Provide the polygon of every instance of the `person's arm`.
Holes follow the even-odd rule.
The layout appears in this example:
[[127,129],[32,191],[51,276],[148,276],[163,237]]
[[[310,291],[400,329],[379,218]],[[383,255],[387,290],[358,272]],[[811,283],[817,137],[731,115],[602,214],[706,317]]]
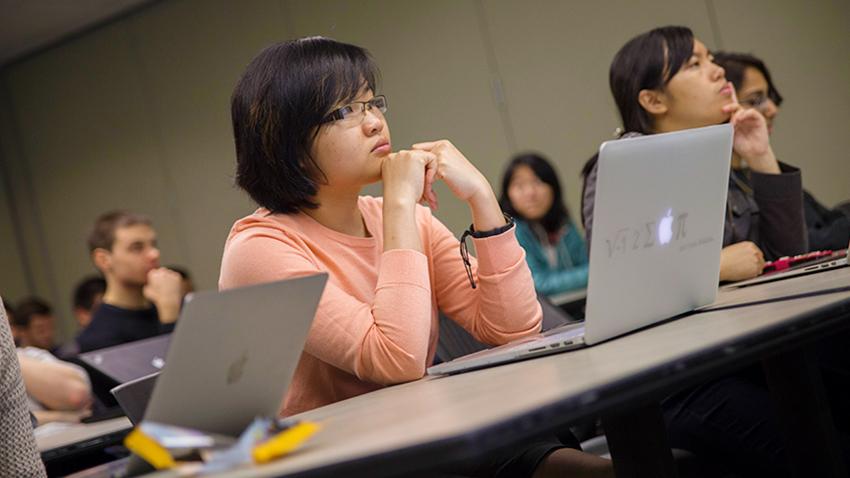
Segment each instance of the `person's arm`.
[[584,227],[587,247],[589,253],[591,242],[593,223],[593,217],[595,202],[595,194],[598,166],[598,160],[595,155],[591,160],[592,165],[583,178],[582,199],[581,203],[582,209],[582,223]]
[[[514,227],[493,236],[472,239],[478,258],[469,256],[476,289],[472,287],[459,252],[459,242],[445,226],[430,215],[430,257],[433,262],[437,302],[440,309],[467,330],[479,341],[491,344],[500,344],[540,331],[542,312],[536,297],[532,278],[525,260],[525,253],[516,240]],[[448,140],[414,144],[413,149],[430,152],[435,155],[434,178],[444,181],[455,197],[466,203],[470,209],[474,230],[478,232],[494,231],[507,224],[495,195],[488,181],[460,151]],[[431,189],[426,177],[426,191]]]
[[751,174],[751,183],[755,200],[759,207],[759,241],[766,258],[772,260],[785,256],[790,256],[808,252],[808,235],[805,225],[801,174],[799,169],[780,163],[781,174],[767,174],[754,171]]
[[435,292],[439,309],[469,332],[478,341],[492,345],[498,345],[539,332],[542,321],[542,311],[536,297],[533,280],[525,259],[525,253],[516,240],[514,228],[495,236],[472,240],[478,257],[469,256],[476,289],[472,288],[459,252],[459,240],[438,220],[432,217],[429,237],[434,274]]
[[85,372],[81,372],[77,367],[58,361],[42,361],[19,353],[19,360],[23,377],[27,392],[39,403],[52,410],[81,410],[90,406],[92,401],[90,384],[85,376]]
[[[431,326],[431,292],[426,255],[410,249],[391,249],[382,253],[373,302],[365,302],[351,295],[331,276],[326,286],[305,344],[305,352],[364,381],[380,384],[393,384],[421,378],[424,374]],[[306,247],[296,237],[270,227],[255,227],[243,231],[229,240],[222,262],[220,289],[226,289],[325,272],[306,253]]]
[[759,245],[767,259],[772,260],[782,256],[800,254],[808,251],[808,241],[803,210],[803,199],[801,175],[799,169],[779,163],[772,149],[765,119],[759,112],[753,109],[743,109],[737,101],[737,96],[733,94],[732,103],[723,107],[725,112],[731,113],[730,123],[734,126],[733,150],[751,169],[751,184],[755,200],[759,207]]

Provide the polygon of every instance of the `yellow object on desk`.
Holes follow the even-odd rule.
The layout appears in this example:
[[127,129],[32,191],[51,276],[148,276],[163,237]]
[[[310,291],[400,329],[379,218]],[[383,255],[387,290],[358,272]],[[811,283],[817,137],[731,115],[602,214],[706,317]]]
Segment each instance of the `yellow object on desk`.
[[171,454],[162,446],[156,441],[143,432],[137,426],[125,439],[124,444],[129,450],[145,460],[157,469],[169,469],[174,467],[176,463]]
[[292,427],[282,431],[254,448],[252,452],[253,459],[257,463],[265,463],[273,460],[292,452],[313,435],[321,428],[317,423],[309,422],[300,422]]

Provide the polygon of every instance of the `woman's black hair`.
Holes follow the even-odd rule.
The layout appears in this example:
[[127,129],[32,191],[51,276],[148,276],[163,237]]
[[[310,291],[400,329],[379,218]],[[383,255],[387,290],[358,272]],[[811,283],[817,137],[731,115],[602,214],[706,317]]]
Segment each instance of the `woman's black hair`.
[[[654,134],[654,119],[639,103],[639,96],[641,89],[656,90],[663,89],[693,55],[694,43],[694,35],[690,28],[682,26],[665,26],[648,31],[629,40],[615,55],[609,69],[609,85],[622,120],[622,134],[629,132],[648,134]],[[581,175],[584,179],[593,169],[598,159],[598,152],[588,160],[582,169]],[[584,208],[584,182],[582,192],[582,211]]]
[[651,135],[654,131],[654,122],[652,117],[639,103],[640,90],[662,90],[693,54],[694,42],[693,32],[688,28],[680,26],[666,26],[649,31],[630,40],[617,52],[610,66],[609,73],[609,85],[621,117],[623,130],[627,132],[637,132]]
[[768,86],[767,96],[776,106],[780,106],[784,99],[776,89],[769,71],[762,60],[750,54],[727,52],[718,52],[714,54],[714,62],[724,68],[727,80],[732,82],[736,90],[740,90],[743,80],[746,68],[751,67],[757,69],[766,79]]
[[330,112],[341,105],[352,101],[365,89],[375,91],[379,73],[376,65],[365,49],[323,37],[309,37],[271,45],[259,53],[246,68],[234,89],[231,99],[231,110],[237,160],[236,184],[248,193],[255,202],[274,213],[290,213],[319,206],[311,200],[316,195],[319,179],[325,176],[309,153],[319,126]]
[[538,178],[552,188],[553,196],[552,204],[549,209],[538,222],[549,233],[555,233],[570,220],[568,211],[563,201],[560,183],[556,172],[552,165],[542,156],[534,153],[526,153],[515,156],[508,164],[503,175],[501,193],[499,202],[503,211],[514,217],[526,220],[513,206],[509,198],[508,191],[510,183],[517,168],[523,165],[528,166]]

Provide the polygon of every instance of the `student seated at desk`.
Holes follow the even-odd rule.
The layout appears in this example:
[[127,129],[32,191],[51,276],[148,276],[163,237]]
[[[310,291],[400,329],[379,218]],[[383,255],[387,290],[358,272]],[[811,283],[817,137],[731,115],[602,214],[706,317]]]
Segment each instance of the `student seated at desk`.
[[0,472],[3,476],[28,477],[46,477],[46,472],[38,452],[33,432],[33,424],[27,401],[27,397],[8,320],[5,313],[5,307],[0,310],[0,431]]
[[[741,279],[759,274],[764,261],[762,250],[771,257],[806,251],[806,234],[803,222],[800,170],[778,162],[773,154],[764,117],[756,111],[744,108],[737,102],[734,90],[704,45],[686,27],[663,27],[640,35],[627,42],[615,56],[610,67],[610,86],[621,116],[626,137],[669,132],[730,122],[734,125],[733,149],[752,169],[752,188],[742,188],[733,178],[730,185],[724,247],[721,257],[721,279]],[[788,472],[781,430],[770,406],[771,400],[759,368],[753,368],[678,392],[660,402],[672,447],[691,451],[699,457],[749,476],[786,476]],[[584,168],[583,218],[588,237],[592,234],[596,169],[595,155]]]
[[179,314],[182,299],[181,275],[159,265],[160,253],[156,240],[156,233],[148,217],[124,211],[112,211],[98,218],[89,236],[88,243],[92,261],[105,277],[107,285],[102,301],[93,314],[90,324],[76,338],[80,353],[152,337],[172,331]]
[[586,288],[588,277],[588,254],[582,233],[575,226],[564,203],[560,183],[555,170],[544,157],[534,154],[523,154],[512,159],[503,176],[500,203],[503,210],[516,219],[516,232],[517,240],[526,252],[526,260],[531,271],[537,292],[545,297]]
[[[611,90],[624,123],[622,137],[668,132],[723,123],[731,120],[735,126],[734,153],[748,164],[751,172],[749,185],[740,179],[736,171],[731,171],[729,187],[720,276],[721,281],[743,280],[760,275],[765,261],[807,252],[808,244],[803,213],[801,173],[799,169],[777,161],[771,147],[764,117],[755,111],[744,108],[736,101],[734,89],[724,76],[724,70],[713,62],[711,55],[702,43],[695,41],[689,29],[671,27],[655,30],[632,40],[615,56],[610,73]],[[583,221],[588,239],[592,231],[592,214],[596,176],[596,154],[583,169],[584,185],[582,203]],[[699,55],[691,52],[691,45],[699,45]],[[665,57],[659,48],[669,48],[671,52]]]
[[[434,358],[438,334],[438,308],[481,341],[496,345],[540,331],[541,312],[512,220],[505,218],[485,177],[448,140],[417,143],[408,150],[393,150],[386,118],[387,99],[376,95],[377,66],[363,48],[314,36],[267,47],[248,66],[233,92],[231,105],[237,156],[236,181],[261,207],[233,225],[224,249],[219,286],[224,289],[325,272],[330,277],[282,408],[283,415],[291,415],[395,384],[421,378]],[[542,476],[551,472],[581,472],[596,476],[611,476],[611,462],[570,448],[554,438],[516,446],[514,450],[471,465],[479,476]],[[419,202],[437,203],[431,187],[436,180],[443,180],[457,197],[469,205],[472,217],[471,234],[479,259],[461,253],[457,238]],[[382,181],[383,199],[359,195],[362,187]],[[435,74],[423,68],[422,75]]]
[[[741,105],[745,108],[756,110],[764,116],[768,125],[768,132],[772,134],[774,121],[780,110],[783,98],[778,91],[764,62],[754,56],[748,54],[725,52],[717,52],[714,61],[724,68],[727,79],[733,83]],[[809,192],[804,189],[803,194],[804,199],[803,204],[810,250],[841,250],[850,237],[850,216],[838,209],[830,209],[823,205]],[[733,168],[737,177],[746,185],[750,183],[751,172],[736,154],[733,158]]]

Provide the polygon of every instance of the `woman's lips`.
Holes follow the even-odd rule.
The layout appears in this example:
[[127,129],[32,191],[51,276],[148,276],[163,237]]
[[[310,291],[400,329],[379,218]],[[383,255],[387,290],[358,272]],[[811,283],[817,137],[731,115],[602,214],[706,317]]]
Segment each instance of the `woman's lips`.
[[371,152],[380,153],[387,153],[391,152],[391,148],[390,143],[386,142],[384,143],[380,143],[373,148]]

